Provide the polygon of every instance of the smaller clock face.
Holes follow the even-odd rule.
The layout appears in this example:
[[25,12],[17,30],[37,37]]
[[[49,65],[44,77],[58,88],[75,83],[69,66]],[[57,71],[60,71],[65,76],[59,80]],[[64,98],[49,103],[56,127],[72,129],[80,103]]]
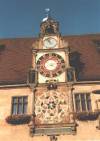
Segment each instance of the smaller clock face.
[[41,74],[46,77],[55,77],[61,74],[65,69],[65,62],[63,58],[58,54],[52,53],[49,53],[45,54],[38,59],[37,64],[37,69],[39,70],[40,74]]
[[44,42],[43,42],[45,47],[48,48],[54,48],[55,47],[57,43],[56,39],[52,38],[53,37],[49,37],[45,39]]

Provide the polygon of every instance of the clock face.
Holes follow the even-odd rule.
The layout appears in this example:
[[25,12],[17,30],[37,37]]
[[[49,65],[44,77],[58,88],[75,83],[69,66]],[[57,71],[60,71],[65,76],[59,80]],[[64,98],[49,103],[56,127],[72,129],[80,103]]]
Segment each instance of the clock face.
[[54,53],[49,53],[45,54],[38,59],[37,64],[37,69],[39,70],[40,74],[41,74],[46,77],[55,77],[61,74],[65,69],[65,62],[63,58],[58,54]]
[[44,42],[43,42],[45,47],[48,48],[54,48],[55,47],[57,43],[56,39],[52,38],[53,37],[49,37],[45,39]]

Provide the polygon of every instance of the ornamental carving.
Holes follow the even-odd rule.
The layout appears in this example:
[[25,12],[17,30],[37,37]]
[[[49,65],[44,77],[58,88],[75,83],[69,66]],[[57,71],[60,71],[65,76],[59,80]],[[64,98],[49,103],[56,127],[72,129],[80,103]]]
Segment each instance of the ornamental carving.
[[39,122],[35,124],[49,124],[64,123],[68,123],[69,121],[69,114],[68,99],[68,95],[64,92],[60,92],[56,90],[57,91],[53,90],[49,90],[51,91],[48,91],[38,94],[35,99],[35,108],[36,122]]

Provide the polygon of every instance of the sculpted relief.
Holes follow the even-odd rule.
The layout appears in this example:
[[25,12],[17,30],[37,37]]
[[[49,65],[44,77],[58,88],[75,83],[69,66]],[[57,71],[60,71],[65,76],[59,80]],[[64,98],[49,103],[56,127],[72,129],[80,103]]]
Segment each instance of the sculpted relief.
[[68,117],[69,113],[68,100],[68,95],[64,92],[60,92],[56,90],[57,91],[53,90],[49,90],[51,91],[46,91],[42,93],[40,93],[37,97],[36,95],[35,102],[35,107],[36,123],[37,121],[41,124],[49,124],[64,123],[68,123],[69,121],[69,115]]

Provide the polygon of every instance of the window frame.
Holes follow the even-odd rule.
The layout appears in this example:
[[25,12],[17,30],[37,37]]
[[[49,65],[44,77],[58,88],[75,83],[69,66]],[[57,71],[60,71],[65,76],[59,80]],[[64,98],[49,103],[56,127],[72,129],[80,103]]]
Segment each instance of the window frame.
[[[28,108],[28,96],[25,95],[25,96],[12,96],[12,100],[11,100],[11,115],[23,115],[23,114],[27,114],[27,108]],[[16,112],[14,113],[14,106],[16,104],[16,106],[17,108],[16,108],[17,109]],[[22,111],[21,112],[19,112],[20,109],[19,109],[19,105],[23,106],[21,107],[22,108]],[[14,97],[16,99],[17,102],[14,103]],[[24,102],[24,98],[26,98],[27,99],[26,102]],[[21,98],[21,100],[22,102],[19,102],[19,99]],[[26,110],[25,110],[25,105],[27,105],[26,107]],[[26,112],[25,112],[26,111]]]
[[[82,93],[84,92],[79,92],[81,93],[74,93],[73,96],[74,110],[74,111],[78,113],[79,112],[91,112],[92,110],[92,105],[91,98],[91,94],[88,92]],[[76,103],[75,96],[78,95],[79,95],[79,100],[80,106],[79,104],[80,109],[79,107],[80,110],[78,111],[76,107]],[[87,110],[83,110],[82,107],[82,99],[81,95],[84,95],[84,100],[83,100],[85,104],[85,109]],[[89,99],[87,99],[87,94],[89,97]],[[88,106],[90,102],[90,109]]]

